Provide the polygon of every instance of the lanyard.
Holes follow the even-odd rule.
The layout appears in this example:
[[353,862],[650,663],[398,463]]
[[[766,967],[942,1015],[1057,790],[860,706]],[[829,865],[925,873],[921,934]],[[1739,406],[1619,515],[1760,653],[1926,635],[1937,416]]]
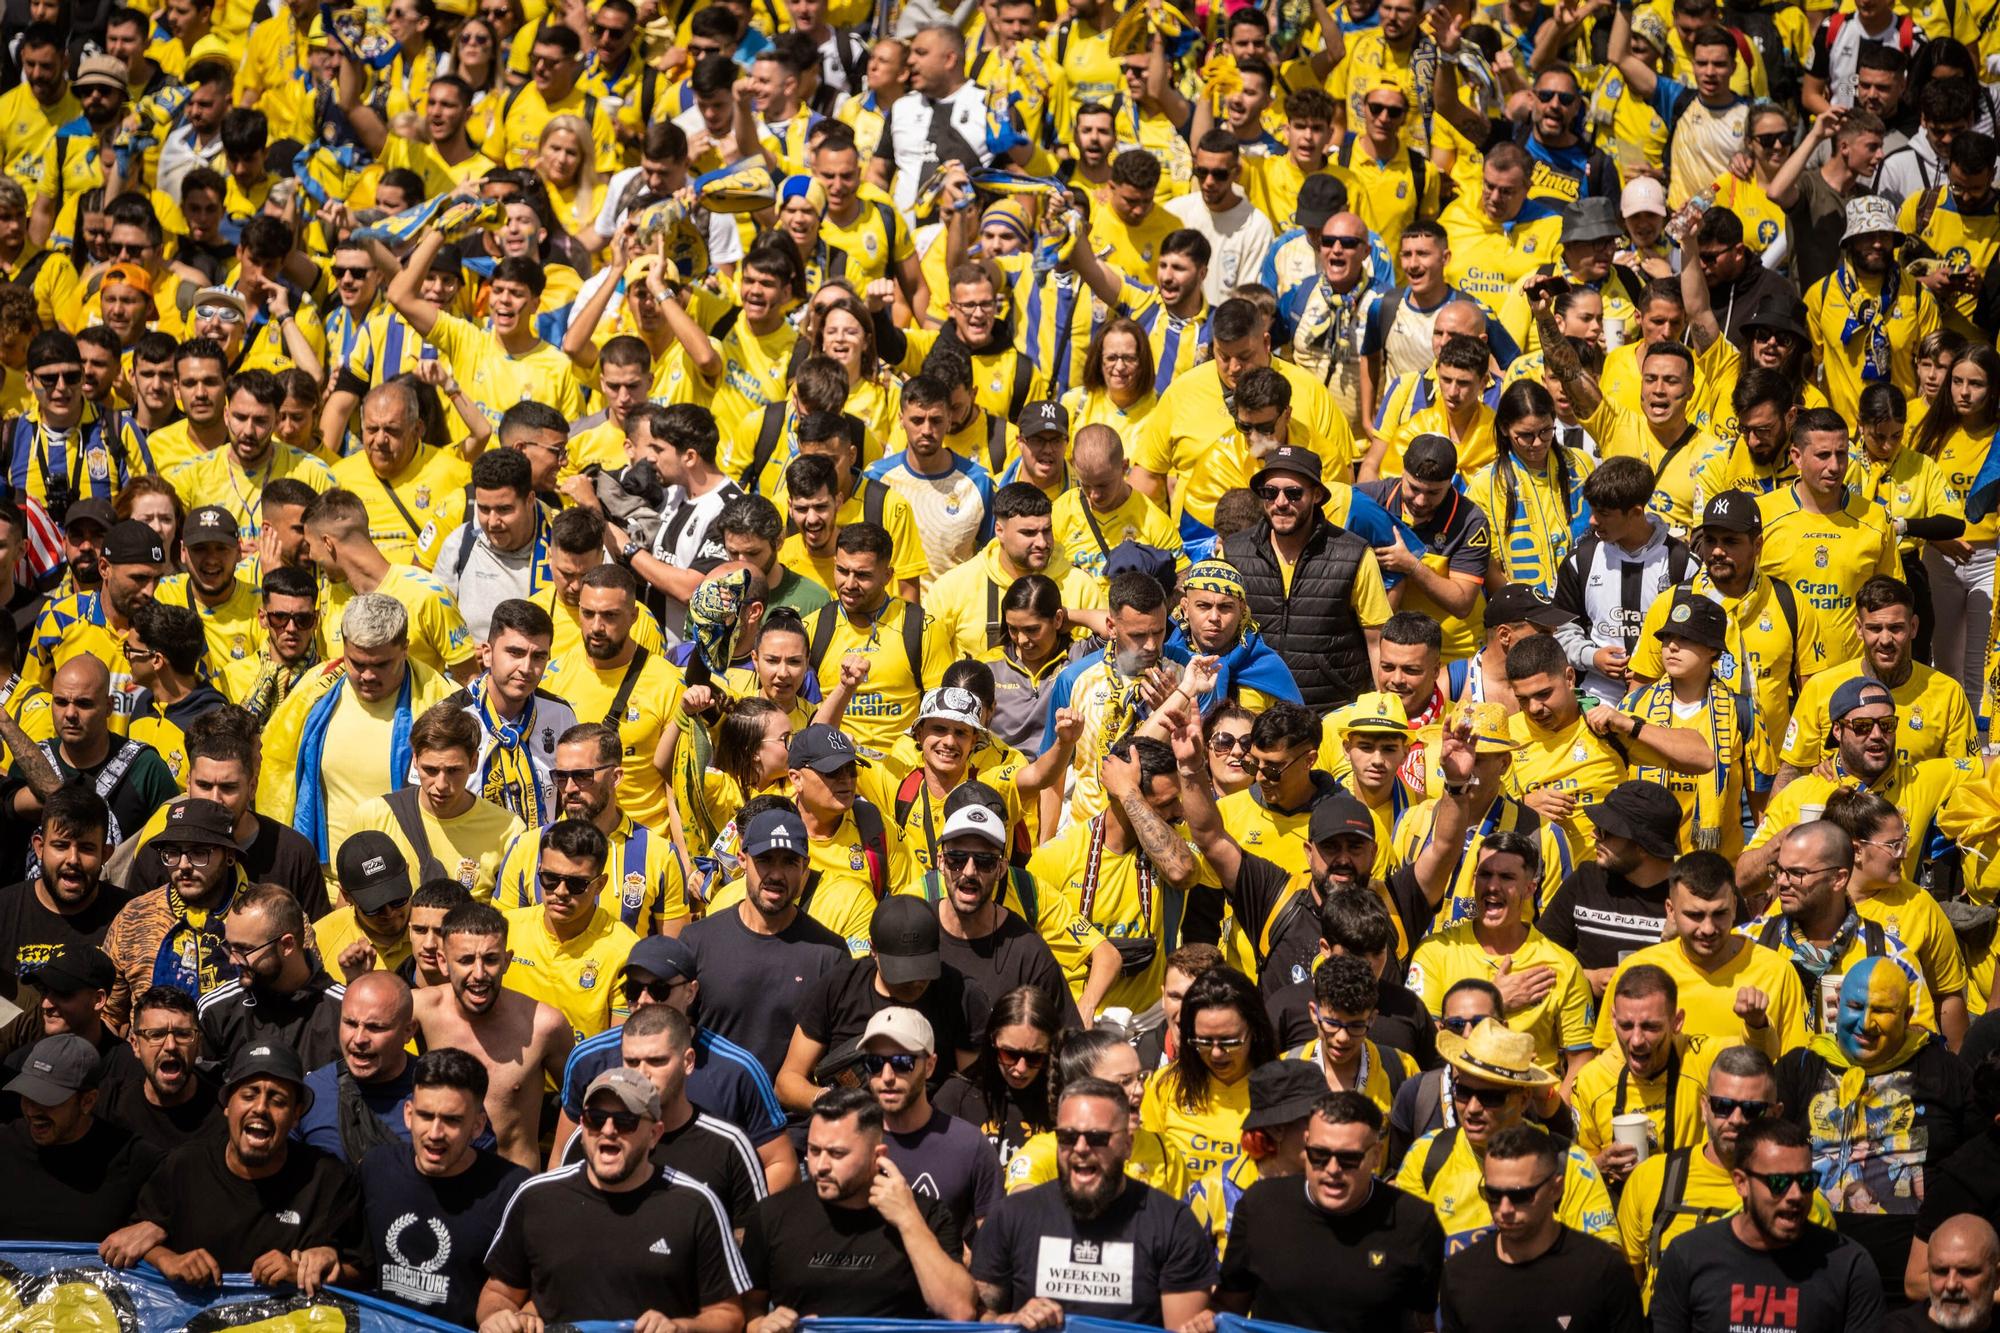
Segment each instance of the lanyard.
[[[1675,1102],[1680,1075],[1680,1057],[1677,1049],[1670,1052],[1665,1074],[1666,1081],[1662,1133],[1664,1151],[1670,1153],[1675,1150]],[[1630,1069],[1629,1064],[1620,1066],[1613,1109],[1614,1116],[1624,1114],[1628,1097]]]

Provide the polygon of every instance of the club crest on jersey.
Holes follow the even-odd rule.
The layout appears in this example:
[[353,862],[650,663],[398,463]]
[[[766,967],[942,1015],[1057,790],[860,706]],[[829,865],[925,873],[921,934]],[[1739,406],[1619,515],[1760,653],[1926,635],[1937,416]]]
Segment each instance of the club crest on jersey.
[[598,965],[595,959],[586,961],[580,974],[578,983],[581,989],[589,990],[594,988],[598,979]]
[[1585,746],[1582,742],[1578,742],[1574,747],[1571,753],[1571,758],[1573,762],[1581,763],[1586,761],[1587,757],[1587,751]]
[[1924,726],[1924,719],[1922,710],[1920,706],[1913,706],[1909,709],[1906,719],[1906,725],[1913,731],[1921,731]]
[[1816,568],[1824,569],[1829,567],[1830,561],[1830,552],[1824,544],[1815,547],[1814,562]]
[[865,858],[862,846],[857,843],[850,846],[850,869],[859,871],[865,867]]
[[1768,247],[1778,239],[1779,231],[1778,224],[1773,220],[1767,218],[1759,223],[1757,230],[1757,241],[1760,247]]
[[622,900],[624,907],[629,910],[636,910],[643,901],[645,882],[644,875],[635,871],[624,875]]
[[89,450],[86,455],[86,464],[89,476],[96,481],[106,480],[110,474],[110,462],[108,454],[102,448]]
[[429,508],[431,501],[431,492],[428,485],[419,485],[414,492],[413,499],[415,507],[422,509]]

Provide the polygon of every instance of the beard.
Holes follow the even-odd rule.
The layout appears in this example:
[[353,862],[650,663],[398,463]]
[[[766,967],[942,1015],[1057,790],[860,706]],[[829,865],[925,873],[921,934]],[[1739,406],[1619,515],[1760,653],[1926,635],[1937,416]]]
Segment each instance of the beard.
[[1094,1188],[1084,1188],[1075,1186],[1069,1173],[1063,1170],[1059,1175],[1060,1188],[1066,1205],[1074,1218],[1081,1221],[1091,1221],[1105,1214],[1121,1194],[1123,1183],[1122,1174],[1105,1174]]
[[1990,1319],[1992,1307],[1990,1302],[1980,1302],[1967,1298],[1943,1299],[1933,1297],[1929,1305],[1929,1317],[1939,1327],[1950,1330],[1966,1330],[1981,1326]]

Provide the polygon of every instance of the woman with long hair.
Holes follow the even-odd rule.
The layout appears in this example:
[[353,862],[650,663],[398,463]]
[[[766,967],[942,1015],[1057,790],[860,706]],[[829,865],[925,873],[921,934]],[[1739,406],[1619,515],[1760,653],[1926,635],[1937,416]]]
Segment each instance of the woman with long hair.
[[551,118],[544,127],[537,151],[535,171],[548,193],[551,209],[562,228],[573,236],[590,229],[602,204],[602,191],[595,165],[595,149],[590,129],[580,116],[566,114]]
[[141,474],[133,477],[113,498],[114,516],[120,520],[135,519],[154,529],[159,535],[167,553],[168,573],[178,568],[179,537],[186,515],[185,507],[174,487],[157,474]]
[[1496,459],[1471,477],[1467,492],[1486,514],[1492,530],[1492,560],[1505,582],[1524,584],[1552,597],[1559,568],[1588,527],[1588,515],[1581,488],[1593,468],[1588,458],[1557,443],[1556,403],[1548,390],[1536,380],[1520,380],[1503,391],[1495,412]]
[[[1933,640],[1935,666],[1958,680],[1982,715],[1990,702],[1981,695],[1989,673],[1996,540],[2000,540],[2000,519],[1991,513],[1975,522],[1969,519],[1961,538],[1933,543],[1926,553],[1937,625]],[[1974,483],[1995,441],[2000,414],[2000,352],[1987,343],[1970,346],[1952,366],[1947,382],[1911,439],[1915,450],[1939,464],[1949,495],[1960,507],[1967,504]]]
[[1044,690],[1073,659],[1073,640],[1059,585],[1044,574],[1029,574],[1013,581],[1001,598],[1000,608],[1006,635],[1001,651],[988,662],[995,682],[995,710],[990,724],[993,735],[1027,754],[1044,750],[1046,711]]
[[848,374],[849,392],[844,410],[864,423],[864,441],[860,467],[877,461],[899,418],[901,388],[887,375],[876,346],[873,321],[861,300],[843,283],[829,284],[816,293],[807,311],[801,346],[837,361]]
[[1917,600],[1918,623],[1914,647],[1915,659],[1924,662],[1931,661],[1936,615],[1928,569],[1923,558],[1926,541],[1945,541],[1959,539],[1966,529],[1961,501],[1953,500],[1943,472],[1935,460],[1907,444],[1911,437],[1907,424],[1908,408],[1903,393],[1892,384],[1884,382],[1868,385],[1859,398],[1858,422],[1861,447],[1848,468],[1847,482],[1855,491],[1883,506],[1902,529],[1899,552],[1903,573]]
[[1233,699],[1224,698],[1213,705],[1203,719],[1203,732],[1207,750],[1211,782],[1218,794],[1226,795],[1246,789],[1256,778],[1249,766],[1249,743],[1254,715]]
[[1948,385],[1951,368],[1964,353],[1970,343],[1963,335],[1948,327],[1940,327],[1925,336],[1919,343],[1914,362],[1918,389],[1917,397],[1907,403],[1906,439],[1912,439],[1930,408]]
[[391,0],[386,13],[386,24],[398,45],[398,52],[387,67],[376,73],[385,99],[380,103],[385,120],[408,112],[422,113],[430,80],[442,71],[445,55],[431,40],[438,13],[432,0]]
[[690,887],[702,881],[691,862],[709,853],[748,799],[769,792],[785,794],[793,721],[782,707],[758,694],[742,699],[724,698],[712,728],[700,717],[683,717],[672,724],[682,730],[684,743],[673,743],[670,815],[674,844],[684,857],[683,868]]
[[1745,123],[1743,150],[1731,168],[1715,181],[1715,205],[1730,208],[1742,222],[1745,246],[1767,268],[1789,272],[1791,240],[1786,213],[1770,196],[1769,187],[1796,147],[1796,124],[1789,109],[1772,101],[1758,101],[1750,108]]
[[1196,977],[1183,999],[1178,1020],[1178,1056],[1148,1085],[1141,1111],[1142,1125],[1160,1134],[1168,1147],[1168,1192],[1179,1198],[1210,1170],[1233,1159],[1240,1150],[1241,1124],[1249,1109],[1249,1071],[1279,1056],[1276,1036],[1257,986],[1237,970],[1223,965]]
[[1062,1026],[1062,1014],[1044,989],[1025,985],[1006,993],[991,1007],[984,1040],[973,1066],[949,1076],[932,1099],[938,1109],[980,1127],[998,1154],[1002,1172],[1031,1136],[1053,1129],[1053,1101],[1049,1089],[1051,1060]]
[[1128,441],[1159,400],[1155,387],[1155,363],[1150,342],[1143,328],[1131,318],[1119,317],[1106,322],[1091,341],[1078,385],[1064,395],[1062,401],[1070,414],[1072,436],[1085,425],[1100,424],[1110,426]]
[[[1116,1084],[1125,1091],[1131,1110],[1132,1149],[1125,1168],[1128,1177],[1164,1189],[1167,1176],[1167,1149],[1161,1136],[1140,1126],[1140,1110],[1147,1079],[1138,1053],[1124,1027],[1114,1023],[1102,1023],[1090,1030],[1065,1032],[1058,1041],[1049,1082],[1048,1120],[1051,1125],[1064,1087],[1089,1077]],[[1057,1179],[1058,1150],[1052,1130],[1044,1130],[1031,1135],[1007,1163],[1003,1172],[1006,1191],[1011,1194]]]
[[492,20],[479,15],[465,18],[453,36],[440,71],[457,77],[471,89],[465,126],[468,137],[476,149],[485,144],[495,126],[498,111],[505,98],[504,74],[506,62],[505,38]]

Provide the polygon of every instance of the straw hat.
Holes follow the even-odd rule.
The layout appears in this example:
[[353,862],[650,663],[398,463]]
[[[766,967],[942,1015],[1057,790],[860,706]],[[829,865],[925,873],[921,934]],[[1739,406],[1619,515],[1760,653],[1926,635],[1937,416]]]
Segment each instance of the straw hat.
[[1536,1042],[1531,1034],[1514,1031],[1496,1018],[1479,1022],[1463,1037],[1448,1030],[1441,1030],[1436,1037],[1437,1054],[1461,1074],[1501,1086],[1525,1089],[1544,1089],[1559,1082],[1554,1075],[1535,1064]]

